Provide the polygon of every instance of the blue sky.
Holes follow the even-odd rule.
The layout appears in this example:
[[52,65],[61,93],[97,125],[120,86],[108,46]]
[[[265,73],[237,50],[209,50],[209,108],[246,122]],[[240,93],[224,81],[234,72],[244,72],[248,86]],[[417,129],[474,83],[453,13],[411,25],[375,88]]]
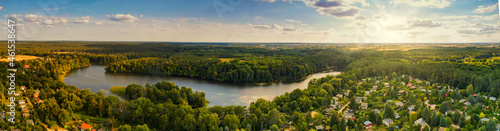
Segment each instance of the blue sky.
[[[500,42],[495,36],[500,36],[500,20],[498,6],[498,0],[151,0],[147,1],[127,0],[32,0],[22,1],[0,0],[0,13],[4,15],[3,20],[14,19],[18,21],[19,39],[26,40],[81,40],[104,41],[172,41],[195,42],[314,42],[337,43],[373,43],[420,42]],[[226,12],[217,12],[218,7]],[[1,29],[6,30],[5,22]],[[0,35],[7,35],[4,30]]]

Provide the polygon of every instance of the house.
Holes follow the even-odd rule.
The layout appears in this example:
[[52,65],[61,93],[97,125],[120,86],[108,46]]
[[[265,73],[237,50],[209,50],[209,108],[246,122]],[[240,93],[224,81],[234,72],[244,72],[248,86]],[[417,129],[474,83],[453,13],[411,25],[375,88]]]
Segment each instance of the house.
[[385,88],[386,87],[389,87],[391,85],[388,83],[384,83]]
[[36,103],[43,103],[43,99],[42,101],[41,99],[37,97],[36,99]]
[[34,124],[33,120],[29,119],[31,120],[26,120],[26,122],[27,126],[32,125],[34,126]]
[[373,109],[372,112],[373,110],[376,114],[380,114],[380,110],[378,109]]
[[407,84],[405,82],[401,82],[401,86],[402,84],[403,86]]
[[20,96],[21,94],[21,92],[16,92],[15,91],[14,96]]
[[343,98],[343,95],[341,94],[337,94],[336,97],[341,98]]
[[25,101],[26,100],[18,100],[18,103],[21,104],[26,104]]
[[25,70],[26,69],[29,69],[30,67],[30,65],[24,65]]
[[354,117],[354,114],[352,113],[344,113],[344,117],[345,119]]
[[445,131],[447,129],[444,127],[439,127],[438,131]]
[[19,107],[23,108],[26,107],[26,103],[22,103],[24,104],[19,104]]
[[31,115],[28,113],[23,113],[22,116],[25,117],[29,117]]
[[398,90],[398,95],[402,95],[405,91],[404,90],[400,90],[399,92]]
[[455,129],[460,129],[460,126],[456,125],[457,124],[452,124],[451,127]]
[[375,92],[377,89],[372,88],[371,90],[370,88],[370,92]]
[[408,83],[409,84],[405,85],[409,87],[413,85],[412,83]]
[[364,98],[358,97],[355,98],[356,103],[361,103],[363,99]]
[[344,96],[348,96],[350,92],[350,90],[346,90],[346,92],[344,92]]
[[365,95],[370,95],[370,91],[365,91]]
[[81,127],[80,125],[80,130],[83,131],[88,130],[92,130],[93,127],[91,125],[84,123],[82,123]]
[[363,124],[365,129],[369,129],[372,128],[372,122],[368,121],[367,121],[363,122]]
[[414,110],[415,106],[416,105],[411,105],[409,106],[408,107],[408,108],[410,111]]
[[424,92],[428,91],[425,89],[420,89],[420,91]]
[[418,124],[423,125],[424,125],[424,122],[426,124],[425,120],[422,118],[420,118],[414,121],[414,125],[420,125]]
[[445,115],[452,114],[456,113],[455,112],[454,110],[449,110],[445,112]]
[[21,90],[26,90],[26,87],[25,86],[21,86],[20,89]]
[[376,89],[375,90],[379,87],[375,85],[375,86],[372,87],[372,89]]
[[25,107],[26,108],[22,108],[22,112],[25,113],[29,113],[29,109]]
[[429,106],[428,104],[429,109],[434,110],[436,110],[434,109],[438,106],[434,104],[430,104]]
[[408,88],[412,89],[416,89],[416,86],[411,86]]
[[375,84],[379,84],[380,82],[381,81],[377,80],[376,79]]
[[318,131],[324,131],[325,130],[323,126],[324,125],[319,125],[315,126],[315,129]]
[[360,106],[362,110],[366,110],[368,107],[367,103],[361,103],[361,106]]
[[466,102],[466,100],[464,99],[459,100],[460,103]]
[[472,103],[468,102],[465,102],[464,105],[470,105]]
[[399,119],[400,117],[398,113],[396,112],[393,114],[395,115],[395,119]]
[[480,119],[481,123],[485,124],[484,123],[489,121],[491,119],[487,118],[482,118],[481,121]]
[[35,94],[39,94],[41,92],[39,90],[35,90],[34,93]]
[[467,116],[466,115],[465,120],[470,120],[471,118],[471,116]]
[[398,102],[394,104],[396,104],[396,106],[403,106],[404,103],[400,102]]
[[427,105],[428,103],[429,105],[429,100],[426,100],[424,103]]
[[389,118],[387,118],[383,120],[383,124],[387,126],[388,126],[393,123],[393,120]]

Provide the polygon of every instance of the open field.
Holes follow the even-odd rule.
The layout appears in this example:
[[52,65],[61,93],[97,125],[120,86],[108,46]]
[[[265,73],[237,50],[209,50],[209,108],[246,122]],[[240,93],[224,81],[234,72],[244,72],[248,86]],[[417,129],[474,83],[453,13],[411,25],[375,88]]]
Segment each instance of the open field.
[[[15,57],[16,59],[14,60],[18,61],[27,60],[41,58],[41,57],[34,56],[24,55],[16,55]],[[7,57],[3,56],[0,60],[2,62],[8,62],[9,60]]]

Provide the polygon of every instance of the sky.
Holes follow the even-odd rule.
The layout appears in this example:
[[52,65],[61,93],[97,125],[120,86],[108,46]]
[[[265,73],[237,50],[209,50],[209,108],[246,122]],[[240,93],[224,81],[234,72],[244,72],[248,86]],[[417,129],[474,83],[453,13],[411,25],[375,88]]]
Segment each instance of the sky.
[[500,21],[498,0],[149,0],[145,1],[129,0],[30,0],[24,1],[0,0],[0,20],[3,24],[0,28],[0,40],[7,40],[7,18],[16,21],[16,34],[18,40],[85,41],[157,41],[180,42],[279,42],[332,43],[454,43],[477,42],[500,42]]

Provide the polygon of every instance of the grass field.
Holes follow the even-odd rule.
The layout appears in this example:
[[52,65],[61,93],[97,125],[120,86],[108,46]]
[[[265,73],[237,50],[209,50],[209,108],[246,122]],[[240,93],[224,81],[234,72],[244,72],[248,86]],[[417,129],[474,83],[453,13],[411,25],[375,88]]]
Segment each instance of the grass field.
[[222,61],[220,62],[229,62],[235,59],[236,58],[218,58]]
[[[16,59],[14,60],[18,61],[27,60],[41,58],[41,57],[34,56],[24,55],[16,55],[15,57]],[[7,57],[6,56],[2,56],[2,58],[0,60],[2,62],[7,62],[9,61]]]
[[120,86],[114,86],[110,88],[111,93],[115,94],[119,96],[124,96],[125,95],[126,87]]

